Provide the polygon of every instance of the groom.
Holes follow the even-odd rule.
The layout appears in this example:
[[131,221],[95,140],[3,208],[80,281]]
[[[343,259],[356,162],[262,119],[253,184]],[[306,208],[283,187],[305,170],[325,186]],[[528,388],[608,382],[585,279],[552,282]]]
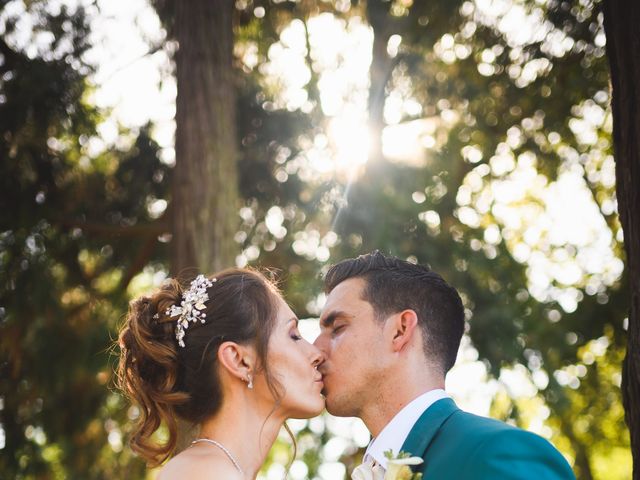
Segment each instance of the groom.
[[506,479],[575,479],[572,471],[564,458],[551,444],[539,436],[495,420],[473,415],[460,410],[444,390],[445,375],[454,364],[464,328],[464,310],[459,294],[437,274],[426,267],[374,252],[357,258],[345,260],[331,267],[325,277],[325,290],[328,295],[320,320],[321,332],[314,344],[324,353],[325,359],[319,368],[323,376],[327,410],[335,416],[355,416],[363,420],[373,437],[365,453],[365,462],[374,462],[376,470],[387,467],[386,450],[392,450],[395,456],[401,451],[423,458],[424,462],[413,470],[423,472],[425,480]]

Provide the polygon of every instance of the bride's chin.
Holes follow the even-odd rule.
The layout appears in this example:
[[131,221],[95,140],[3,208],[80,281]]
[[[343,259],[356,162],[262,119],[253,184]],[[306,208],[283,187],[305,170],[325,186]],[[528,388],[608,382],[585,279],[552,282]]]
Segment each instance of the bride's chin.
[[300,410],[297,414],[293,415],[292,418],[302,419],[306,419],[315,417],[321,414],[325,408],[325,401],[323,396],[319,396],[319,398],[312,401],[306,404],[304,408]]
[[319,405],[317,407],[311,416],[315,416],[319,415],[324,411],[325,407],[325,400],[324,396],[320,395],[319,398],[317,405]]

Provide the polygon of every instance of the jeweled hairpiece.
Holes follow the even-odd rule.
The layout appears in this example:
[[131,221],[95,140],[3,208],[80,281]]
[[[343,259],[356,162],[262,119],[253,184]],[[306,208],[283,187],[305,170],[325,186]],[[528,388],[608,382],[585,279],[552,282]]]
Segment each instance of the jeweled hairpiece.
[[189,322],[198,322],[205,323],[206,315],[203,311],[206,307],[204,303],[210,300],[206,289],[210,287],[218,280],[214,278],[210,280],[200,273],[192,282],[189,289],[183,293],[180,305],[173,305],[166,310],[166,315],[172,317],[179,316],[176,326],[175,331],[176,338],[180,347],[185,347],[184,340],[185,332],[189,326]]

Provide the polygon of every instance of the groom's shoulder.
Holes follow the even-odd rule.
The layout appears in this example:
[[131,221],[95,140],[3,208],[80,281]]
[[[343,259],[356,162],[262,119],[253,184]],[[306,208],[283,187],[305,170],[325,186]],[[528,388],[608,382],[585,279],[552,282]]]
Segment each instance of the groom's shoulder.
[[450,417],[450,427],[458,428],[467,431],[468,435],[476,436],[480,437],[496,435],[519,435],[523,433],[527,435],[532,435],[537,437],[537,435],[512,425],[500,420],[475,414],[459,409]]
[[457,410],[449,419],[446,423],[445,428],[456,432],[464,438],[466,444],[482,444],[487,447],[502,445],[509,445],[513,447],[517,445],[525,446],[529,446],[533,448],[555,449],[547,440],[536,434],[509,424],[499,420],[474,414],[461,410]]
[[424,454],[425,463],[427,467],[425,478],[430,474],[435,478],[477,479],[492,479],[496,478],[513,479],[534,478],[560,480],[575,479],[570,467],[566,460],[551,443],[539,435],[513,426],[498,420],[469,413],[451,406],[446,417],[430,442]]
[[475,414],[459,409],[451,417],[452,422],[460,426],[464,426],[468,427],[473,425],[474,430],[480,433],[511,432],[515,430],[519,430],[518,428],[505,422],[492,418]]

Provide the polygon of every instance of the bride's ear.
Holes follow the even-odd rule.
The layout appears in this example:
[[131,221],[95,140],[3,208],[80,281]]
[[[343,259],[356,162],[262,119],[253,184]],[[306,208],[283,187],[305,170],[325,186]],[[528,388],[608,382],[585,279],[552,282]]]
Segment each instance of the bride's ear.
[[218,349],[218,360],[223,368],[225,368],[229,374],[245,382],[249,382],[254,374],[256,367],[256,355],[255,350],[251,347],[238,344],[234,342],[228,341],[222,343]]

